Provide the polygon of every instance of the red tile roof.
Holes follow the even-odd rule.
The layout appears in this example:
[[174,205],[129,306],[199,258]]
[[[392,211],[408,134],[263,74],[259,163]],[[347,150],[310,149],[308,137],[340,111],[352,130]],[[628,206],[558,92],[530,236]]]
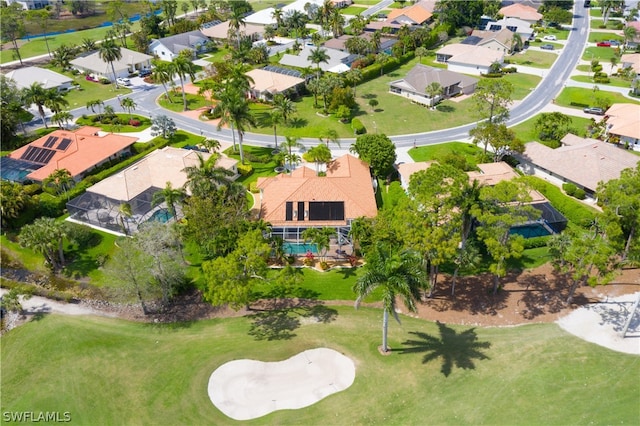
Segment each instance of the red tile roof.
[[[99,137],[100,128],[85,126],[75,131],[57,130],[14,151],[8,157],[20,160],[30,147],[48,149],[55,151],[53,155],[45,165],[29,174],[27,178],[36,181],[42,181],[57,169],[67,169],[74,178],[122,151],[134,143],[138,138],[113,134],[104,134]],[[70,144],[63,150],[56,149],[63,139],[71,139]],[[43,146],[50,137],[57,137],[56,143],[49,147]]]

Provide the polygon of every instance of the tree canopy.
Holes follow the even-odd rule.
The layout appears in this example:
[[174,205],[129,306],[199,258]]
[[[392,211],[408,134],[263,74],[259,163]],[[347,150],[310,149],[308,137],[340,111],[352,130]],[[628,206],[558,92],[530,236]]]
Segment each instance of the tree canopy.
[[371,168],[374,175],[380,177],[386,177],[393,171],[393,167],[397,158],[395,150],[395,146],[391,140],[384,134],[366,134],[358,137],[355,143],[350,147],[350,151],[357,154],[362,160],[368,163]]

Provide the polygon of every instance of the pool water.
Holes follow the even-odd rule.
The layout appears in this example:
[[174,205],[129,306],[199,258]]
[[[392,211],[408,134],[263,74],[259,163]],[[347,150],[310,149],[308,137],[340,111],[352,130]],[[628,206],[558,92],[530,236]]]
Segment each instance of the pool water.
[[289,242],[285,241],[283,245],[284,252],[291,255],[303,255],[310,251],[315,254],[319,252],[316,244],[298,243]]
[[155,221],[159,222],[164,223],[168,222],[173,216],[171,215],[167,209],[161,209],[154,211],[147,221],[148,222]]
[[517,234],[521,235],[526,238],[529,238],[552,235],[544,226],[540,224],[535,223],[533,224],[529,224],[510,228],[510,234]]

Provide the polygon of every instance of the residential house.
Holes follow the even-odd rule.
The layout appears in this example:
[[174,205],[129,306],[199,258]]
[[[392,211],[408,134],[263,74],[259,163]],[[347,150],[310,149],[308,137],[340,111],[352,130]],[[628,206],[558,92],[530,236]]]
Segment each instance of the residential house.
[[[350,39],[355,37],[351,35],[343,35],[336,38],[329,39],[322,45],[327,48],[338,50],[343,52],[347,52],[346,41]],[[380,37],[380,47],[376,53],[384,52],[389,50],[398,40],[395,38],[384,37]],[[370,32],[366,32],[357,37],[363,38],[370,43],[374,35]]]
[[425,24],[429,22],[433,15],[422,3],[415,3],[414,5],[399,9],[393,9],[387,16],[386,22],[402,25],[416,26]]
[[499,14],[506,18],[516,18],[527,22],[532,25],[537,23],[543,18],[542,14],[538,12],[536,8],[520,3],[514,3],[504,7],[499,10]]
[[490,66],[494,63],[504,64],[504,52],[484,46],[475,46],[470,44],[455,43],[446,45],[436,52],[436,61],[447,63],[448,70],[461,73],[477,75],[485,74],[489,73]]
[[72,85],[73,79],[57,72],[47,69],[32,66],[17,69],[6,74],[6,77],[12,80],[16,83],[17,87],[21,89],[29,87],[34,83],[41,83],[45,89],[57,88],[60,91],[65,91],[71,89]]
[[[112,66],[115,70],[116,78],[122,78],[127,77],[132,73],[142,70],[151,68],[151,64],[152,56],[138,52],[125,48],[121,48],[121,59],[114,61]],[[88,74],[92,74],[95,78],[105,78],[111,81],[114,80],[111,64],[101,59],[97,50],[83,54],[70,62],[73,67],[80,71]]]
[[42,9],[50,5],[50,0],[6,0],[7,5],[15,3],[21,5],[23,10],[33,10]]
[[632,68],[637,76],[640,76],[640,53],[633,53],[631,54],[625,54],[621,55],[620,59],[621,69]]
[[[225,21],[202,29],[201,33],[207,37],[216,40],[228,40],[229,26],[230,21]],[[250,37],[254,41],[261,40],[264,35],[264,26],[253,24],[247,24],[239,27],[242,35]]]
[[605,113],[606,127],[606,134],[610,142],[613,136],[619,138],[620,143],[628,146],[635,151],[640,151],[640,105],[627,103],[619,103],[611,106]]
[[572,134],[567,134],[561,141],[563,145],[559,148],[553,149],[537,142],[530,142],[526,144],[524,153],[516,155],[522,161],[518,168],[526,174],[533,175],[538,175],[552,181],[569,182],[585,190],[588,195],[593,196],[599,183],[619,178],[622,170],[628,168],[635,168],[640,160],[638,156],[614,145],[596,139],[582,138]]
[[304,85],[305,80],[300,77],[300,73],[296,71],[270,66],[260,69],[253,69],[245,74],[252,79],[254,83],[250,83],[249,97],[253,99],[270,100],[277,94],[284,93],[298,93],[299,89]]
[[517,34],[522,38],[523,42],[533,39],[534,31],[530,23],[516,18],[504,18],[497,21],[489,21],[486,25],[485,30],[490,31],[499,31],[505,28]]
[[512,53],[516,49],[517,45],[513,32],[505,28],[499,31],[494,31],[474,30],[471,35],[464,39],[460,44],[465,44],[484,47],[500,51],[506,55]]
[[345,8],[353,4],[354,3],[353,0],[331,0],[331,3],[337,8]]
[[[413,101],[428,106],[433,106],[442,99],[450,98],[459,94],[469,94],[474,92],[478,79],[451,71],[418,64],[411,69],[403,79],[390,82],[390,92],[394,94],[408,98]],[[432,83],[438,83],[442,89],[442,94],[432,98],[425,93],[425,89]]]
[[[352,55],[347,52],[343,52],[338,50],[322,47],[329,57],[328,62],[319,64],[321,70],[339,74],[349,71],[351,63],[357,58],[357,55]],[[309,67],[315,69],[317,66],[308,59],[311,54],[312,49],[316,47],[305,46],[297,55],[289,54],[284,54],[279,62],[280,64],[299,68],[305,68]]]
[[289,174],[280,174],[274,177],[258,178],[257,185],[260,190],[260,218],[272,225],[272,234],[279,236],[288,241],[298,242],[303,240],[302,233],[305,229],[313,227],[334,227],[337,231],[339,244],[348,244],[350,227],[353,220],[360,217],[376,217],[377,211],[373,183],[368,164],[348,153],[331,162],[327,167],[325,176],[318,176],[314,170],[305,166],[296,169]]
[[[268,25],[276,25],[277,23],[273,15],[275,9],[273,6],[254,13],[245,17],[244,21],[248,24],[253,24],[265,26]],[[306,15],[305,4],[312,4],[319,7],[323,4],[324,0],[297,0],[292,3],[284,6],[280,8],[284,17],[285,17],[293,13],[293,11],[297,11]]]
[[[165,188],[168,182],[174,188],[182,188],[188,180],[184,168],[198,166],[201,158],[206,161],[213,154],[171,147],[154,151],[129,167],[89,187],[85,193],[71,200],[67,205],[71,220],[119,233],[133,234],[141,224],[151,221],[167,222],[173,219],[169,214],[165,204],[156,206],[152,205],[152,198],[155,193]],[[225,168],[235,173],[230,179],[236,179],[239,175],[237,171],[237,161],[221,155],[216,161],[216,166]],[[123,217],[120,206],[127,204],[131,207],[131,216]]]
[[182,51],[187,50],[191,51],[192,58],[196,57],[198,53],[206,51],[206,45],[209,41],[209,38],[199,30],[196,30],[159,39],[154,39],[150,44],[148,49],[149,53],[162,60],[170,62],[179,55]]
[[130,147],[138,138],[101,132],[99,128],[86,126],[73,131],[65,130],[57,130],[30,143],[14,151],[7,157],[2,157],[2,178],[21,182],[27,180],[41,182],[58,169],[67,169],[75,180],[80,180],[86,173],[108,161],[115,160],[130,155]]

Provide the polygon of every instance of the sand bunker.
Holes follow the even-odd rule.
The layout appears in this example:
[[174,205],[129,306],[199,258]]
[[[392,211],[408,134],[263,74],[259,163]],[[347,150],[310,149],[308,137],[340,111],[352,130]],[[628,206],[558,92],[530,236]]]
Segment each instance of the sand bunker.
[[561,328],[585,340],[619,352],[640,355],[640,313],[636,312],[624,339],[621,334],[638,294],[629,294],[612,299],[608,299],[603,302],[586,305],[561,318],[557,322]]
[[237,360],[226,363],[214,371],[210,378],[208,386],[208,394],[214,405],[227,416],[236,420],[247,420],[260,417],[277,410],[302,408],[311,405],[332,394],[348,388],[355,380],[355,366],[352,360],[334,350],[322,348],[305,351],[286,360],[278,362],[264,362],[252,360]]

